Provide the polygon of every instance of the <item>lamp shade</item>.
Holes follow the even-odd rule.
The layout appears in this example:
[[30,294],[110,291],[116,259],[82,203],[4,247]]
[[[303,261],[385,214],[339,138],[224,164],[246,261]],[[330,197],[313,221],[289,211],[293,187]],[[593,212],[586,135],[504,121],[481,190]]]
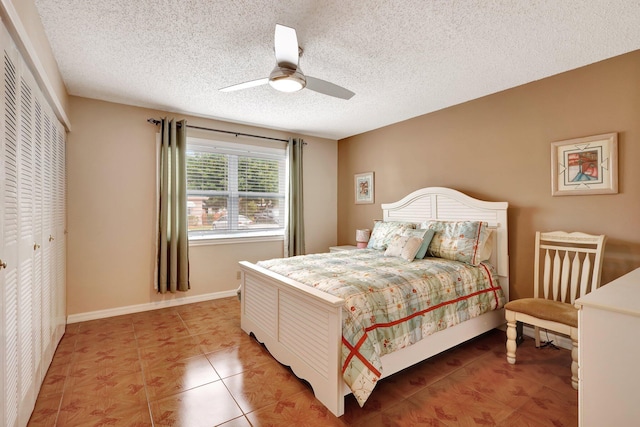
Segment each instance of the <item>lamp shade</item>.
[[297,69],[292,69],[276,66],[269,76],[269,85],[282,92],[295,92],[303,89],[306,85],[306,80],[303,74]]
[[360,248],[364,248],[366,247],[370,237],[370,230],[368,229],[357,229],[356,232],[356,239],[357,247]]

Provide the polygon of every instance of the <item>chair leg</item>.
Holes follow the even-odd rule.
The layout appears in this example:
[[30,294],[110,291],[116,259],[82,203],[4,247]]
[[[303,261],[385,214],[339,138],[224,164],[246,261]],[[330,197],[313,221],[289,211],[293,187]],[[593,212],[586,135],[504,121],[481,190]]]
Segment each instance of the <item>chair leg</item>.
[[572,347],[571,354],[572,358],[571,371],[571,377],[572,387],[577,390],[579,385],[579,378],[578,374],[579,370],[578,357],[578,330],[575,328],[571,328],[571,335]]
[[535,348],[540,348],[541,344],[540,333],[540,329],[538,326],[534,326]]
[[517,324],[514,312],[506,311],[505,313],[507,321],[507,329],[506,333],[507,337],[506,346],[507,359],[508,363],[512,364],[516,364],[516,352],[517,346],[516,341],[517,333],[516,328]]
[[523,322],[518,321],[516,324],[516,333],[517,331],[516,344],[519,346],[523,341],[524,343],[524,334],[523,329],[524,331],[524,326]]

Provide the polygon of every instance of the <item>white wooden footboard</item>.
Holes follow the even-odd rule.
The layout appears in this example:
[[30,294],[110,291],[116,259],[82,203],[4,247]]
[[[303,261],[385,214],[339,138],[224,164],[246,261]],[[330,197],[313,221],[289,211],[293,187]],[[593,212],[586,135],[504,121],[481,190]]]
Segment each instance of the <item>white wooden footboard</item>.
[[340,370],[340,360],[342,313],[343,300],[275,274],[251,263],[241,261],[240,266],[242,272],[241,291],[241,327],[246,333],[254,335],[280,363],[290,367],[296,375],[310,383],[318,400],[337,416],[344,414],[344,384]]
[[[343,300],[284,277],[251,263],[242,261],[240,265],[242,273],[241,298],[241,327],[246,333],[254,335],[281,364],[291,367],[294,373],[312,386],[316,398],[336,416],[344,414],[344,396],[350,392],[342,377],[340,350],[342,335],[341,326]],[[500,309],[469,320],[434,334],[408,347],[382,357],[382,378],[386,377],[455,346],[505,323],[504,310]]]

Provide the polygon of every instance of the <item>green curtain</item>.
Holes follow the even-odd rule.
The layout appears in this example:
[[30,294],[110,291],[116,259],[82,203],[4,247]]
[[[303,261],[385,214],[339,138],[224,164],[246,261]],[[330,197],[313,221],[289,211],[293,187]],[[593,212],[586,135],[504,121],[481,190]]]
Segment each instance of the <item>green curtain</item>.
[[158,279],[157,290],[161,293],[190,290],[189,277],[187,205],[186,196],[186,121],[169,120],[164,118],[161,122],[160,172],[159,219],[159,232],[157,274]]
[[303,199],[303,151],[304,143],[302,139],[290,139],[287,147],[289,164],[288,201],[288,221],[285,233],[285,257],[305,254],[304,216],[303,215],[304,206]]

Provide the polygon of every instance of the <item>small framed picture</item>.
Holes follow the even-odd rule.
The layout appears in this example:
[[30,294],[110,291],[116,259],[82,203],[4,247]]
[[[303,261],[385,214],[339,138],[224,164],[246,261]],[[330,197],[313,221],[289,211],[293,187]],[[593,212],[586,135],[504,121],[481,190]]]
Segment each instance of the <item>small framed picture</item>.
[[355,204],[369,204],[374,203],[374,173],[372,172],[365,173],[355,174]]
[[617,133],[604,134],[568,140],[553,142],[551,148],[552,196],[606,194],[618,194],[617,157]]

